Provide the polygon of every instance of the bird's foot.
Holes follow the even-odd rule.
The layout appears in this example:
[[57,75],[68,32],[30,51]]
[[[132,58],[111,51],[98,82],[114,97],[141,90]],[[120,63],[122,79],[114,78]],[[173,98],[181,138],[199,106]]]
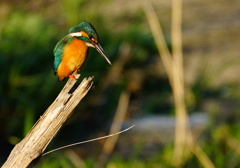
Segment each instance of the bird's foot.
[[73,76],[75,75],[69,75],[70,78],[74,80],[78,80]]

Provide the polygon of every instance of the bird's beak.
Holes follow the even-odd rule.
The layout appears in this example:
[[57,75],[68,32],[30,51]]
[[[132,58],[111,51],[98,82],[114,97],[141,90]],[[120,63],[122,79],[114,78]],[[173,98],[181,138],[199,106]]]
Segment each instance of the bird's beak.
[[95,49],[105,58],[107,62],[111,65],[111,63],[107,56],[106,55],[103,49],[99,43],[92,43]]

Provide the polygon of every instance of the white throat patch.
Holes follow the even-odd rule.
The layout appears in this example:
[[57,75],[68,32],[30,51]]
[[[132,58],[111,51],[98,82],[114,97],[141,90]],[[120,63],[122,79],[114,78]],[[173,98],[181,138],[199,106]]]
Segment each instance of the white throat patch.
[[89,47],[91,47],[95,48],[91,43],[87,43],[86,41],[86,45]]

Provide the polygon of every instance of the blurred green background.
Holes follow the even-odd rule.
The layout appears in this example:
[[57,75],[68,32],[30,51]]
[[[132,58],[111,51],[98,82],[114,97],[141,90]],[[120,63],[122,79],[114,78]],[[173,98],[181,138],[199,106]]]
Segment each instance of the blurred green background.
[[[109,129],[116,111],[121,93],[126,91],[130,96],[128,109],[125,119],[125,126],[137,123],[136,127],[125,134],[120,135],[119,141],[104,166],[110,168],[121,167],[171,167],[171,154],[173,150],[174,128],[174,109],[171,89],[164,68],[162,64],[144,13],[139,0],[128,1],[106,0],[92,1],[76,0],[50,0],[35,1],[31,0],[13,1],[1,0],[0,5],[0,65],[1,69],[0,78],[0,164],[4,163],[14,145],[24,137],[37,120],[54,100],[66,82],[59,83],[53,73],[53,48],[60,39],[67,34],[69,28],[83,21],[89,21],[94,25],[100,37],[100,42],[105,51],[113,64],[109,66],[105,60],[92,48],[86,63],[81,70],[81,80],[85,77],[94,76],[94,88],[82,101],[57,135],[53,140],[47,150],[72,143],[108,134]],[[183,48],[186,91],[186,102],[197,140],[204,151],[216,167],[226,167],[231,168],[240,166],[240,110],[240,80],[239,76],[240,70],[240,18],[240,1],[235,0],[231,1],[223,0],[217,3],[204,0],[185,0],[183,4]],[[103,140],[59,151],[43,157],[36,167],[87,167],[100,167]],[[151,0],[152,4],[156,10],[164,32],[169,48],[171,48],[170,34],[171,22],[171,2],[165,0],[161,1]],[[182,167],[202,167],[194,155],[190,155]]]

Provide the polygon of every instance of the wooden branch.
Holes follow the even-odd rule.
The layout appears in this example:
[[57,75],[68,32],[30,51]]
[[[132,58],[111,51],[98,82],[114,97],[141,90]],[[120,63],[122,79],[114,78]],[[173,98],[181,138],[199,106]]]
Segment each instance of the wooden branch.
[[[55,100],[51,105],[39,119],[30,131],[22,141],[16,145],[10,154],[7,160],[1,168],[21,168],[32,167],[35,162],[32,161],[38,160],[52,139],[58,131],[62,126],[63,124],[72,113],[74,109],[81,100],[88,92],[91,88],[93,84],[92,77],[90,77],[87,79],[85,78],[75,90],[73,85],[77,82],[71,79],[70,78],[58,96]],[[76,78],[79,78],[80,74],[75,74]],[[35,98],[37,99],[37,95]]]

